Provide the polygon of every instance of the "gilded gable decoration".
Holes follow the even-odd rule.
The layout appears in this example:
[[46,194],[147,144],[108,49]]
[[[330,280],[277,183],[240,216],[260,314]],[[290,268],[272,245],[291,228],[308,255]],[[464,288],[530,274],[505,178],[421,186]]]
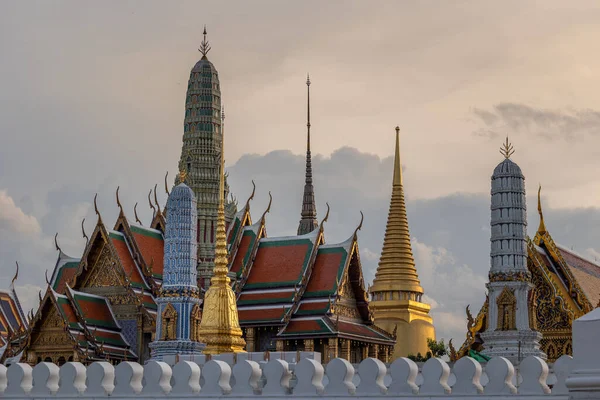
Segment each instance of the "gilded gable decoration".
[[172,340],[176,340],[177,336],[176,337],[177,312],[171,303],[167,303],[161,317],[162,319],[162,327],[163,327],[161,340],[167,341]]
[[514,294],[514,290],[507,287],[505,287],[498,298],[497,297],[498,314],[497,330],[507,331],[508,330],[516,330],[516,299]]

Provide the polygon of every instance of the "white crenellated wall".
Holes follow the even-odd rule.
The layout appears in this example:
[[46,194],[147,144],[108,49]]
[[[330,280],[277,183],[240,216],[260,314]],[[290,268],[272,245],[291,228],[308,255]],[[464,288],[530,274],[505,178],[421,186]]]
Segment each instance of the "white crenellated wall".
[[86,368],[81,363],[67,363],[60,368],[50,363],[40,363],[33,368],[27,364],[19,363],[7,367],[0,365],[0,397],[10,399],[89,398],[138,399],[142,400],[168,397],[175,400],[193,397],[219,398],[224,396],[233,399],[258,397],[281,398],[288,396],[304,399],[320,396],[336,398],[395,397],[405,399],[559,399],[563,400],[600,399],[600,348],[597,344],[597,338],[600,333],[600,307],[574,322],[573,327],[574,357],[564,356],[554,363],[551,377],[548,365],[539,357],[529,356],[522,361],[516,375],[515,368],[506,358],[494,357],[483,366],[470,357],[462,358],[451,367],[441,359],[432,358],[419,367],[409,359],[400,358],[388,366],[376,359],[370,358],[363,361],[356,367],[343,359],[334,359],[325,366],[321,365],[319,353],[272,353],[268,362],[257,354],[252,361],[253,354],[224,354],[209,360],[180,360],[172,367],[166,362],[151,361],[144,366],[131,362],[123,362],[115,367],[105,362],[96,362]]
[[4,398],[58,398],[77,397],[88,398],[109,397],[116,399],[136,397],[142,399],[168,397],[174,399],[189,397],[219,397],[242,398],[260,395],[277,398],[291,395],[302,398],[320,396],[349,397],[375,397],[390,396],[420,399],[439,397],[455,399],[520,398],[534,399],[538,398],[569,399],[569,394],[564,382],[572,367],[571,357],[565,356],[554,364],[556,381],[551,392],[547,384],[548,366],[542,359],[532,356],[523,360],[520,366],[519,384],[514,386],[514,367],[507,359],[497,357],[488,362],[484,373],[481,364],[470,358],[463,358],[454,364],[452,370],[442,359],[432,358],[422,365],[421,372],[415,363],[405,358],[398,359],[388,367],[379,360],[371,358],[362,361],[356,368],[344,359],[335,359],[325,366],[311,358],[302,358],[299,363],[290,365],[286,360],[273,358],[266,363],[242,359],[232,366],[225,361],[213,359],[201,365],[190,361],[180,361],[173,368],[164,362],[151,361],[144,366],[131,362],[123,362],[115,367],[105,362],[95,362],[87,368],[79,363],[67,363],[60,368],[50,363],[40,363],[33,368],[26,364],[14,364],[7,368],[0,367],[0,392]]

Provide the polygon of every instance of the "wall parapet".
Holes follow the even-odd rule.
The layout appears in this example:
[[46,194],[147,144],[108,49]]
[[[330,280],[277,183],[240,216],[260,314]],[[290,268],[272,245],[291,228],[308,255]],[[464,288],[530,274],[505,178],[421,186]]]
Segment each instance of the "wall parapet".
[[0,366],[0,395],[5,398],[54,398],[75,397],[88,398],[109,397],[119,399],[136,397],[143,399],[167,396],[172,399],[195,397],[223,397],[238,398],[254,396],[280,397],[291,395],[298,397],[332,396],[340,398],[349,397],[375,397],[392,396],[418,399],[436,397],[455,399],[494,398],[534,399],[539,398],[568,399],[569,393],[565,383],[573,365],[571,356],[563,356],[554,365],[555,382],[551,390],[547,383],[549,366],[539,357],[530,356],[521,363],[517,377],[514,366],[506,358],[496,357],[488,362],[484,371],[481,364],[469,357],[461,358],[452,368],[440,358],[432,358],[423,365],[418,380],[419,368],[414,362],[406,358],[399,358],[388,367],[378,359],[370,358],[363,360],[356,368],[345,359],[335,359],[324,366],[313,358],[307,357],[292,365],[280,357],[258,362],[244,358],[231,365],[224,360],[212,359],[202,364],[183,359],[172,367],[166,362],[152,361],[143,366],[134,362],[122,362],[115,367],[107,362],[95,362],[88,367],[76,362],[68,362],[60,368],[52,363],[40,363],[34,367],[23,363],[14,364],[8,367]]

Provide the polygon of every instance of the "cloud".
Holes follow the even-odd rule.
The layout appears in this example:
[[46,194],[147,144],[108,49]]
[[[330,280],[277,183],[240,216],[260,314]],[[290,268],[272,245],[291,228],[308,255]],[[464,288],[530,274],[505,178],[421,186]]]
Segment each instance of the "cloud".
[[0,190],[0,232],[7,234],[19,234],[29,236],[38,234],[42,231],[39,223],[35,217],[24,213],[22,209],[17,206],[14,201],[5,190]]
[[501,103],[494,106],[491,111],[478,108],[473,108],[473,115],[485,126],[476,130],[474,135],[495,138],[502,132],[520,133],[542,137],[548,139],[563,139],[567,140],[580,139],[585,136],[596,136],[600,131],[600,112],[589,109],[554,110],[537,108],[523,104],[511,103]]

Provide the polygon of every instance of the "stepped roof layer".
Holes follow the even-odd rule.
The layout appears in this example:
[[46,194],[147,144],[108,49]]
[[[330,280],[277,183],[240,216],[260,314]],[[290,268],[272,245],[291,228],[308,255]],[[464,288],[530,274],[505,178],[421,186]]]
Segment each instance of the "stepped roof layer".
[[230,271],[238,277],[235,287],[238,298],[239,321],[242,327],[279,326],[278,337],[287,339],[304,337],[342,337],[386,344],[393,344],[395,340],[390,334],[377,328],[372,324],[359,256],[356,232],[345,242],[325,245],[323,223],[316,229],[304,235],[280,237],[266,237],[264,213],[258,222],[251,224],[248,203],[243,211],[248,215],[238,213],[228,232],[230,255]]

